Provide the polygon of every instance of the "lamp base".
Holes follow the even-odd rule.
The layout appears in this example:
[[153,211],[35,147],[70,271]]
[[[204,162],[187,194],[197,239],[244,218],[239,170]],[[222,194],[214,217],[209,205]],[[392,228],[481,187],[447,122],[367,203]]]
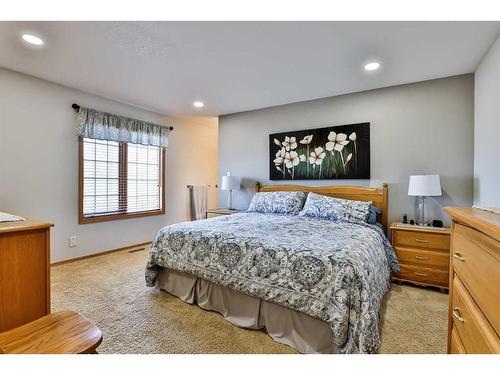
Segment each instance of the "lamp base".
[[419,226],[429,226],[429,223],[427,222],[416,222],[416,225]]
[[229,211],[233,211],[234,210],[233,206],[232,197],[232,191],[230,188],[228,195],[227,204],[227,208]]
[[425,217],[425,196],[420,196],[418,200],[418,205],[417,216],[415,221],[418,226],[428,226],[428,223]]

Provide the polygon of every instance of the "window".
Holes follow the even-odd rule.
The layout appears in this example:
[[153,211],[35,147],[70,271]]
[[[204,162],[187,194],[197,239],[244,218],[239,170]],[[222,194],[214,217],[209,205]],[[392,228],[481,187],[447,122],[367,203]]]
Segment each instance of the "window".
[[164,214],[164,189],[165,151],[160,147],[85,138],[80,138],[80,163],[79,224],[135,217]]

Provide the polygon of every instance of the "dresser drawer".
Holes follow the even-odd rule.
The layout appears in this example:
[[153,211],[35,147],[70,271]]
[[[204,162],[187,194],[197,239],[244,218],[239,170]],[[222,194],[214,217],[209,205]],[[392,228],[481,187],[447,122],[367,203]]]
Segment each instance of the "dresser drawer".
[[456,223],[453,235],[452,258],[454,270],[459,276],[471,294],[473,299],[479,306],[498,335],[500,334],[500,243],[497,241],[474,229]]
[[413,281],[421,284],[430,285],[435,285],[444,287],[448,287],[449,281],[449,272],[445,270],[419,266],[404,264],[400,264],[400,272],[393,274],[393,278],[402,280]]
[[394,230],[392,242],[394,246],[405,246],[423,248],[428,249],[432,249],[449,250],[449,235],[445,234],[431,233],[424,232],[420,232],[416,230],[412,231]]
[[413,248],[401,247],[396,246],[395,248],[396,255],[400,263],[405,264],[410,264],[438,268],[448,271],[449,267],[449,251],[431,250],[425,250],[417,248]]
[[457,329],[454,325],[452,328],[451,334],[450,347],[450,354],[466,354],[466,351],[460,338],[458,334]]
[[497,335],[469,294],[465,287],[462,283],[459,278],[455,276],[453,280],[452,316],[453,322],[453,326],[458,332],[464,347],[467,353],[479,354],[496,353],[500,352],[500,341]]

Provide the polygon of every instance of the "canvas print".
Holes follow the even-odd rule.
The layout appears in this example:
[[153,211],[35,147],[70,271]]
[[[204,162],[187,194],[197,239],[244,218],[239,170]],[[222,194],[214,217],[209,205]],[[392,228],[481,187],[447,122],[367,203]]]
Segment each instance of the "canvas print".
[[272,134],[269,136],[270,144],[270,180],[299,180],[322,179],[370,179],[370,130],[369,123],[354,124]]

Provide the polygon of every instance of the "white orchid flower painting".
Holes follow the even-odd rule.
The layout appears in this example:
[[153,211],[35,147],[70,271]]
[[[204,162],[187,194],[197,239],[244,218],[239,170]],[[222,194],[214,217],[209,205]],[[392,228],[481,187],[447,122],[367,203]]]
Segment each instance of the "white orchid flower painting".
[[297,180],[320,179],[370,179],[370,123],[355,124],[321,128],[302,131],[293,131],[270,135],[270,158],[271,162],[270,175],[270,180]]

